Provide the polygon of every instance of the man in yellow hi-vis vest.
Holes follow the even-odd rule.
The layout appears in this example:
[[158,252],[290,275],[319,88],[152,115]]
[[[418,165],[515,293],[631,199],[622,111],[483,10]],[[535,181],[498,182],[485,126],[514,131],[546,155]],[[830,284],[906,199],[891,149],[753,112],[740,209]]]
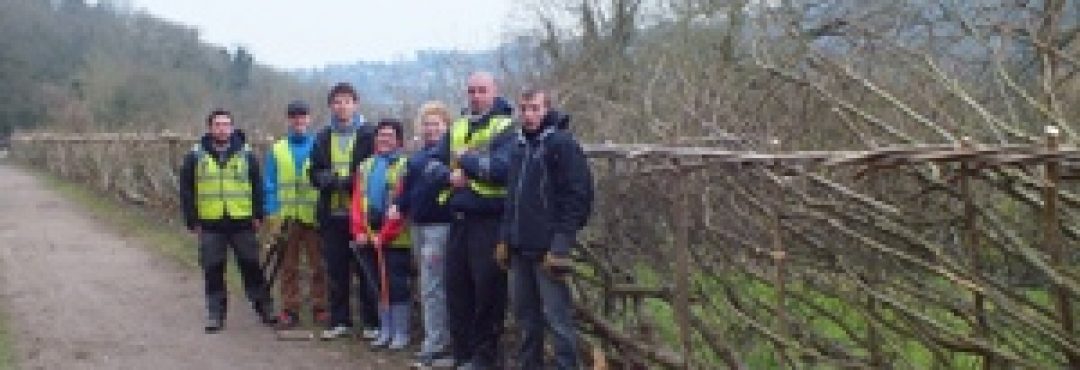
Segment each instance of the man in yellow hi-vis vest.
[[[327,98],[331,113],[331,120],[326,128],[317,133],[311,155],[309,178],[319,193],[316,209],[316,216],[322,241],[323,255],[327,270],[330,320],[326,329],[319,338],[328,340],[351,335],[353,326],[350,307],[351,283],[355,272],[359,271],[355,255],[350,247],[352,237],[349,231],[349,208],[354,179],[357,166],[372,155],[373,149],[374,125],[364,124],[362,117],[356,113],[358,97],[355,88],[347,83],[339,83],[332,88]],[[363,288],[359,293],[364,338],[376,338],[378,323],[376,298]]]
[[224,276],[228,248],[232,247],[242,278],[245,292],[254,309],[264,323],[270,325],[274,323],[273,306],[264,275],[258,263],[259,248],[255,233],[263,218],[263,189],[257,160],[248,147],[243,132],[233,129],[231,113],[224,110],[215,110],[206,118],[209,130],[185,157],[180,177],[180,187],[183,211],[188,229],[198,236],[200,265],[203,269],[208,320],[204,328],[207,333],[215,333],[223,329],[227,310],[226,305],[227,297]]
[[310,295],[314,322],[324,325],[330,321],[327,306],[325,269],[315,222],[315,211],[318,192],[311,184],[307,177],[307,171],[310,166],[309,156],[315,138],[308,130],[311,120],[308,103],[293,100],[287,107],[286,114],[289,124],[287,136],[274,143],[268,152],[264,166],[265,202],[265,213],[269,219],[277,221],[282,225],[281,232],[287,233],[280,261],[282,310],[278,317],[278,328],[283,330],[294,329],[299,323],[299,314],[301,307],[300,281],[299,277],[301,254],[305,254],[310,274]]
[[477,72],[469,76],[467,89],[469,108],[465,115],[453,123],[448,132],[432,152],[432,160],[425,168],[423,177],[432,184],[444,186],[445,190],[439,195],[439,202],[447,205],[453,214],[445,255],[447,320],[453,344],[453,356],[456,363],[467,368],[480,369],[501,368],[498,344],[503,329],[507,297],[507,276],[495,263],[494,252],[504,202],[509,150],[515,138],[510,134],[511,108],[497,94],[495,79],[490,73]]

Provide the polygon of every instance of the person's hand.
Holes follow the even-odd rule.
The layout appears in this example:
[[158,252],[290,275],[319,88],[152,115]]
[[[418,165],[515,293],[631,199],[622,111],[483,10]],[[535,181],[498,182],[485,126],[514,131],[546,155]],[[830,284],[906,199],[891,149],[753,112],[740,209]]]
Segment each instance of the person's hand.
[[459,168],[460,169],[455,169],[451,172],[450,179],[450,183],[452,187],[457,188],[462,188],[467,186],[467,179],[464,174],[463,170]]
[[357,234],[354,239],[355,243],[357,247],[361,247],[365,246],[368,242],[368,238],[366,234],[360,233],[362,234]]
[[383,246],[378,235],[374,235],[370,237],[370,239],[371,245],[376,248],[380,248]]
[[388,220],[400,220],[402,217],[398,205],[395,204],[390,206],[389,210],[387,212],[386,216]]
[[253,229],[257,231],[261,227],[262,223],[262,221],[258,219],[252,219],[252,225]]
[[496,245],[494,254],[495,260],[497,265],[504,271],[508,270],[509,266],[509,261],[510,257],[508,248],[506,244],[501,242]]
[[267,233],[273,235],[280,233],[284,227],[285,222],[281,217],[275,216],[269,216],[261,223],[263,224],[259,226],[264,228]]
[[565,280],[567,276],[572,272],[573,268],[572,261],[568,256],[550,252],[545,254],[543,264],[543,268],[553,279],[560,280]]

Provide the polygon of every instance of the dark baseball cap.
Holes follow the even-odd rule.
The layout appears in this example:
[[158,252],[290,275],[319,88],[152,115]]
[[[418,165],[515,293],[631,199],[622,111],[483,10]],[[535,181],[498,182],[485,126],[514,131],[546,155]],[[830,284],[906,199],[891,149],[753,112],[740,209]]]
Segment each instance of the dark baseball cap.
[[287,116],[305,115],[309,114],[309,105],[305,102],[300,100],[296,100],[289,103],[287,107]]

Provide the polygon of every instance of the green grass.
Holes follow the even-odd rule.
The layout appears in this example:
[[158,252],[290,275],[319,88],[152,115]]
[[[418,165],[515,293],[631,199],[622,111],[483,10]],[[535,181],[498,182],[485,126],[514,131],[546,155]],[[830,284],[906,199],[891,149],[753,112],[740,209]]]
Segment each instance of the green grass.
[[[760,304],[774,304],[777,296],[775,288],[771,283],[740,273],[718,276],[693,275],[690,282],[707,293],[702,306],[694,309],[694,314],[706,322],[718,325],[716,329],[738,355],[741,361],[751,369],[776,369],[782,367],[777,362],[776,347],[762,336],[745,325],[724,302],[723,285],[731,286],[748,311],[770,330],[775,328],[776,324]],[[870,355],[863,342],[868,329],[868,321],[864,314],[866,308],[853,306],[850,300],[821,291],[796,281],[788,281],[789,298],[786,304],[789,316],[803,322],[806,332],[849,349],[855,355],[865,359]],[[937,368],[960,369],[978,369],[982,367],[982,359],[976,355],[948,352],[937,354],[918,338],[900,336],[886,328],[881,332],[882,350],[886,360],[900,368],[922,369]],[[645,309],[657,325],[659,339],[673,348],[678,348],[678,331],[671,306],[661,299],[644,299]],[[940,308],[914,306],[918,312],[937,322],[950,332],[962,333],[973,329],[953,313]],[[636,270],[637,283],[648,286],[665,283],[665,279],[646,266],[639,266]],[[719,364],[720,359],[704,347],[703,338],[695,336],[695,362],[707,364]],[[884,321],[894,323],[907,319],[900,313],[884,306],[877,311]],[[815,362],[803,363],[807,369],[832,369],[835,365]],[[1027,291],[1034,301],[1048,302],[1045,292]],[[942,291],[948,291],[947,281],[929,281],[930,286],[940,283]],[[835,316],[840,323],[823,316],[822,310]]]

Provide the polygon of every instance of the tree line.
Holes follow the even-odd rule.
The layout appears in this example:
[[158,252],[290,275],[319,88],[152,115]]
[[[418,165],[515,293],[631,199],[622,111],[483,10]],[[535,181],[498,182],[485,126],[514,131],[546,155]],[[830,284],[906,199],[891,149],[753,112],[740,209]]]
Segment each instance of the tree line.
[[187,131],[199,129],[204,113],[214,106],[226,106],[235,110],[242,127],[258,127],[279,121],[282,108],[273,103],[300,96],[313,97],[318,93],[312,82],[302,83],[285,73],[260,65],[254,55],[243,47],[225,48],[203,43],[197,29],[162,20],[144,12],[128,9],[121,3],[102,0],[90,5],[83,0],[38,1],[1,0],[0,6],[0,78],[0,136],[6,136],[16,129],[30,129],[45,125],[55,130],[76,131],[174,130]]

